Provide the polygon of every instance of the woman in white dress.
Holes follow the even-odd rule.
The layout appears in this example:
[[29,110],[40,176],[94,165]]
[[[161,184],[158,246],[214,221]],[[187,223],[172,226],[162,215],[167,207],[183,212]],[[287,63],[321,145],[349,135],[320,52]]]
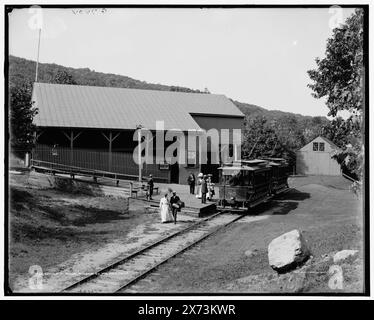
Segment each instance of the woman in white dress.
[[170,206],[169,201],[167,196],[169,196],[166,193],[165,195],[160,201],[160,206],[159,204],[160,209],[161,221],[162,223],[169,222],[173,221],[173,217],[170,210]]
[[199,173],[198,175],[197,186],[196,198],[201,199],[202,197],[201,188],[201,184],[203,176],[203,173]]

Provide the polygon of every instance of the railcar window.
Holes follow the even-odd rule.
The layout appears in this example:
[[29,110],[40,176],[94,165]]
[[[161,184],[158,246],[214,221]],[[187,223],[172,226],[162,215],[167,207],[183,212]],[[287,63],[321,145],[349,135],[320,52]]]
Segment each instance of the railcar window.
[[266,181],[266,172],[259,172],[261,173],[257,173],[255,176],[255,179],[254,180],[256,185],[259,184],[260,184]]
[[244,178],[243,176],[242,185],[246,186],[250,185],[251,181],[250,172],[248,171],[244,172],[243,171]]
[[240,184],[240,180],[241,176],[240,172],[237,174],[232,175],[229,181],[229,185],[232,186],[238,186]]
[[222,184],[233,186],[249,186],[253,184],[253,177],[251,173],[252,172],[247,171],[233,170],[223,170],[221,181]]

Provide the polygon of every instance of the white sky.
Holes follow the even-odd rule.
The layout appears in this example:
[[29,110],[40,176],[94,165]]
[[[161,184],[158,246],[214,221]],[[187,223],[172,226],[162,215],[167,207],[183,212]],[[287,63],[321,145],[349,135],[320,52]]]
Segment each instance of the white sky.
[[[305,71],[315,67],[314,57],[323,57],[327,39],[332,33],[331,22],[342,21],[355,10],[346,8],[339,12],[327,9],[277,9],[273,8],[263,9],[245,8],[235,9],[121,9],[109,8],[103,13],[74,13],[72,9],[42,9],[43,26],[40,53],[40,62],[54,63],[72,67],[87,67],[96,71],[124,75],[148,82],[182,86],[203,90],[206,86],[212,93],[223,94],[238,101],[255,104],[270,109],[275,109],[308,115],[327,115],[328,110],[323,101],[314,99],[307,84],[311,82]],[[38,12],[23,9],[13,11],[9,18],[9,46],[10,54],[36,61],[38,32],[35,26],[35,18],[39,17]]]

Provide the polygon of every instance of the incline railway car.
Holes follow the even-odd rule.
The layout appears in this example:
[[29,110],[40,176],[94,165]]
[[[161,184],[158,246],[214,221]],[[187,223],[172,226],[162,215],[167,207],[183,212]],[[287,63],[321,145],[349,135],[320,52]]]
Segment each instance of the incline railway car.
[[271,194],[272,167],[268,165],[268,161],[264,160],[244,160],[240,161],[235,161],[231,163],[228,163],[219,168],[220,175],[219,194],[219,205],[223,207],[228,206],[235,208],[247,209],[255,206],[265,201],[270,198]]
[[281,158],[262,158],[263,160],[267,160],[272,169],[271,194],[272,193],[273,195],[281,193],[285,191],[289,188],[288,183],[288,171],[287,173],[288,164],[285,159]]

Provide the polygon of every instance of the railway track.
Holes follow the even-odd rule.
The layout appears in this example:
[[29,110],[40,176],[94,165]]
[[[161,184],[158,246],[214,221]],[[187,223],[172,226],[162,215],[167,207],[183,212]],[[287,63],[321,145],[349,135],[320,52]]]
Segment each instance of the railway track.
[[162,264],[211,235],[232,223],[242,218],[245,215],[232,214],[225,212],[221,212],[204,219],[190,226],[185,229],[168,236],[106,267],[98,272],[83,279],[64,289],[62,292],[67,293],[114,293],[128,288],[154,270]]

